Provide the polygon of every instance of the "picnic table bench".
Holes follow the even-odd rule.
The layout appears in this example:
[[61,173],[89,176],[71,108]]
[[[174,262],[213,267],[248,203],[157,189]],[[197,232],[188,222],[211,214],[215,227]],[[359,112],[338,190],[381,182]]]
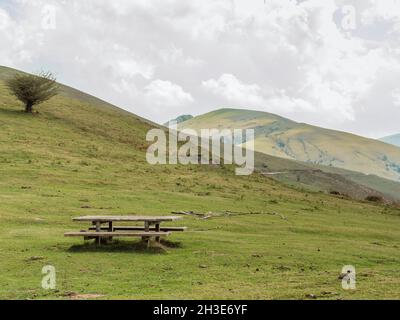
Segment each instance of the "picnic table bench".
[[[161,222],[171,222],[182,219],[182,217],[174,216],[83,216],[81,217],[73,218],[73,221],[78,222],[90,222],[92,226],[89,227],[88,230],[82,230],[78,232],[66,232],[63,236],[70,237],[78,237],[83,236],[85,240],[96,239],[98,244],[111,240],[115,237],[141,237],[145,242],[146,240],[149,247],[151,238],[155,238],[156,242],[160,242],[160,237],[165,237],[176,231],[185,231],[187,227],[160,227]],[[128,226],[124,225],[116,226],[113,224],[116,222],[144,222],[144,226]]]

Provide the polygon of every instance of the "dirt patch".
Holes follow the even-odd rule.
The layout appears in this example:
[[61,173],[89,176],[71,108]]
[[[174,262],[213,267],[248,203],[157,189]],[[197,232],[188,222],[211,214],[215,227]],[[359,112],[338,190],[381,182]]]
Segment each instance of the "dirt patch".
[[24,261],[30,262],[28,261],[35,261],[42,260],[45,258],[41,256],[33,256],[29,258]]
[[79,294],[75,292],[67,292],[63,295],[66,297],[72,300],[88,300],[100,298],[106,296],[102,294]]

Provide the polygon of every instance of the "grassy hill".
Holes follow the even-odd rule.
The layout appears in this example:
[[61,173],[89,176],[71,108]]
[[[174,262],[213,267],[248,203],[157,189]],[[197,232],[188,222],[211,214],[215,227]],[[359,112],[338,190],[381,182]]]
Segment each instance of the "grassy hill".
[[331,194],[337,194],[359,200],[363,200],[371,196],[376,196],[380,197],[387,203],[400,202],[400,183],[373,175],[367,175],[358,172],[332,167],[301,162],[288,159],[280,158],[257,152],[255,154],[255,164],[256,170],[267,176],[291,186],[313,191],[321,191]]
[[[155,124],[67,87],[63,87],[63,94],[36,108],[40,113],[32,115],[21,112],[23,106],[9,95],[2,81],[16,71],[0,67],[0,234],[0,299],[67,299],[89,294],[104,299],[188,299],[192,298],[227,299],[305,299],[308,294],[314,294],[321,299],[397,298],[400,293],[399,258],[400,209],[294,189],[263,175],[234,176],[234,168],[227,166],[184,166],[178,165],[150,166],[145,160],[146,143],[145,134]],[[71,217],[90,214],[136,214],[159,215],[181,210],[213,213],[209,220],[187,215],[182,223],[190,228],[188,232],[171,236],[164,248],[142,250],[133,240],[100,247],[91,244],[83,245],[81,239],[63,238],[63,232],[84,229],[86,224],[71,223]],[[344,291],[338,278],[343,265],[354,264],[357,272],[357,291]],[[40,287],[44,265],[54,265],[57,273],[57,290],[47,291]]]
[[180,124],[180,128],[190,128],[194,129],[209,128],[239,128],[246,129],[251,128],[255,130],[255,150],[269,155],[316,164],[335,167],[379,176],[396,181],[400,181],[400,149],[379,141],[362,137],[347,133],[331,130],[296,122],[265,112],[236,109],[221,109],[191,119]]
[[400,134],[396,134],[396,135],[389,136],[379,139],[382,141],[396,146],[400,147]]
[[165,124],[164,122],[164,126],[169,126],[171,122],[173,122],[180,123],[188,120],[193,118],[193,116],[191,115],[181,115],[176,118],[166,122]]

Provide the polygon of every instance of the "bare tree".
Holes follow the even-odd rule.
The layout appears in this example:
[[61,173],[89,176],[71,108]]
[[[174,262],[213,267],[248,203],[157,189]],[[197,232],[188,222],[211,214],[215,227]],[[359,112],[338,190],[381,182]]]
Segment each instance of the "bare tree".
[[17,97],[20,101],[24,103],[25,107],[25,112],[32,113],[34,105],[37,105],[44,102],[57,95],[59,88],[58,84],[56,82],[56,77],[50,72],[42,72],[38,75],[24,74],[18,74],[12,78],[6,81],[6,85],[10,90],[13,95]]

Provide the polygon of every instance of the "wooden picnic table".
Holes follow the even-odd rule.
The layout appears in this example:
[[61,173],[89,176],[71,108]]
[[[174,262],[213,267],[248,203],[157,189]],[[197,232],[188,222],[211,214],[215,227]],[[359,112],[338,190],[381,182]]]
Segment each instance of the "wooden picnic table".
[[[96,238],[100,244],[102,239],[108,239],[112,240],[113,237],[118,237],[127,236],[131,237],[135,236],[142,237],[149,245],[151,237],[155,237],[156,241],[159,242],[161,236],[168,236],[171,231],[182,231],[186,230],[186,227],[169,227],[161,228],[160,225],[163,222],[171,222],[181,220],[183,217],[175,216],[137,216],[139,215],[121,216],[108,215],[106,216],[84,216],[73,218],[73,221],[80,222],[89,222],[95,227],[89,227],[89,231],[73,232],[69,232],[65,233],[65,236],[83,236],[87,239]],[[144,222],[144,227],[136,226],[114,226],[114,222]],[[102,227],[102,224],[108,224],[108,227]],[[91,232],[92,229],[95,232]]]
[[73,218],[73,221],[84,221],[101,222],[101,223],[118,221],[119,222],[125,222],[142,221],[146,222],[146,221],[155,223],[156,222],[161,222],[181,220],[182,218],[183,217],[175,216],[139,216],[135,215],[127,216],[117,216],[111,215],[113,216],[84,216]]

